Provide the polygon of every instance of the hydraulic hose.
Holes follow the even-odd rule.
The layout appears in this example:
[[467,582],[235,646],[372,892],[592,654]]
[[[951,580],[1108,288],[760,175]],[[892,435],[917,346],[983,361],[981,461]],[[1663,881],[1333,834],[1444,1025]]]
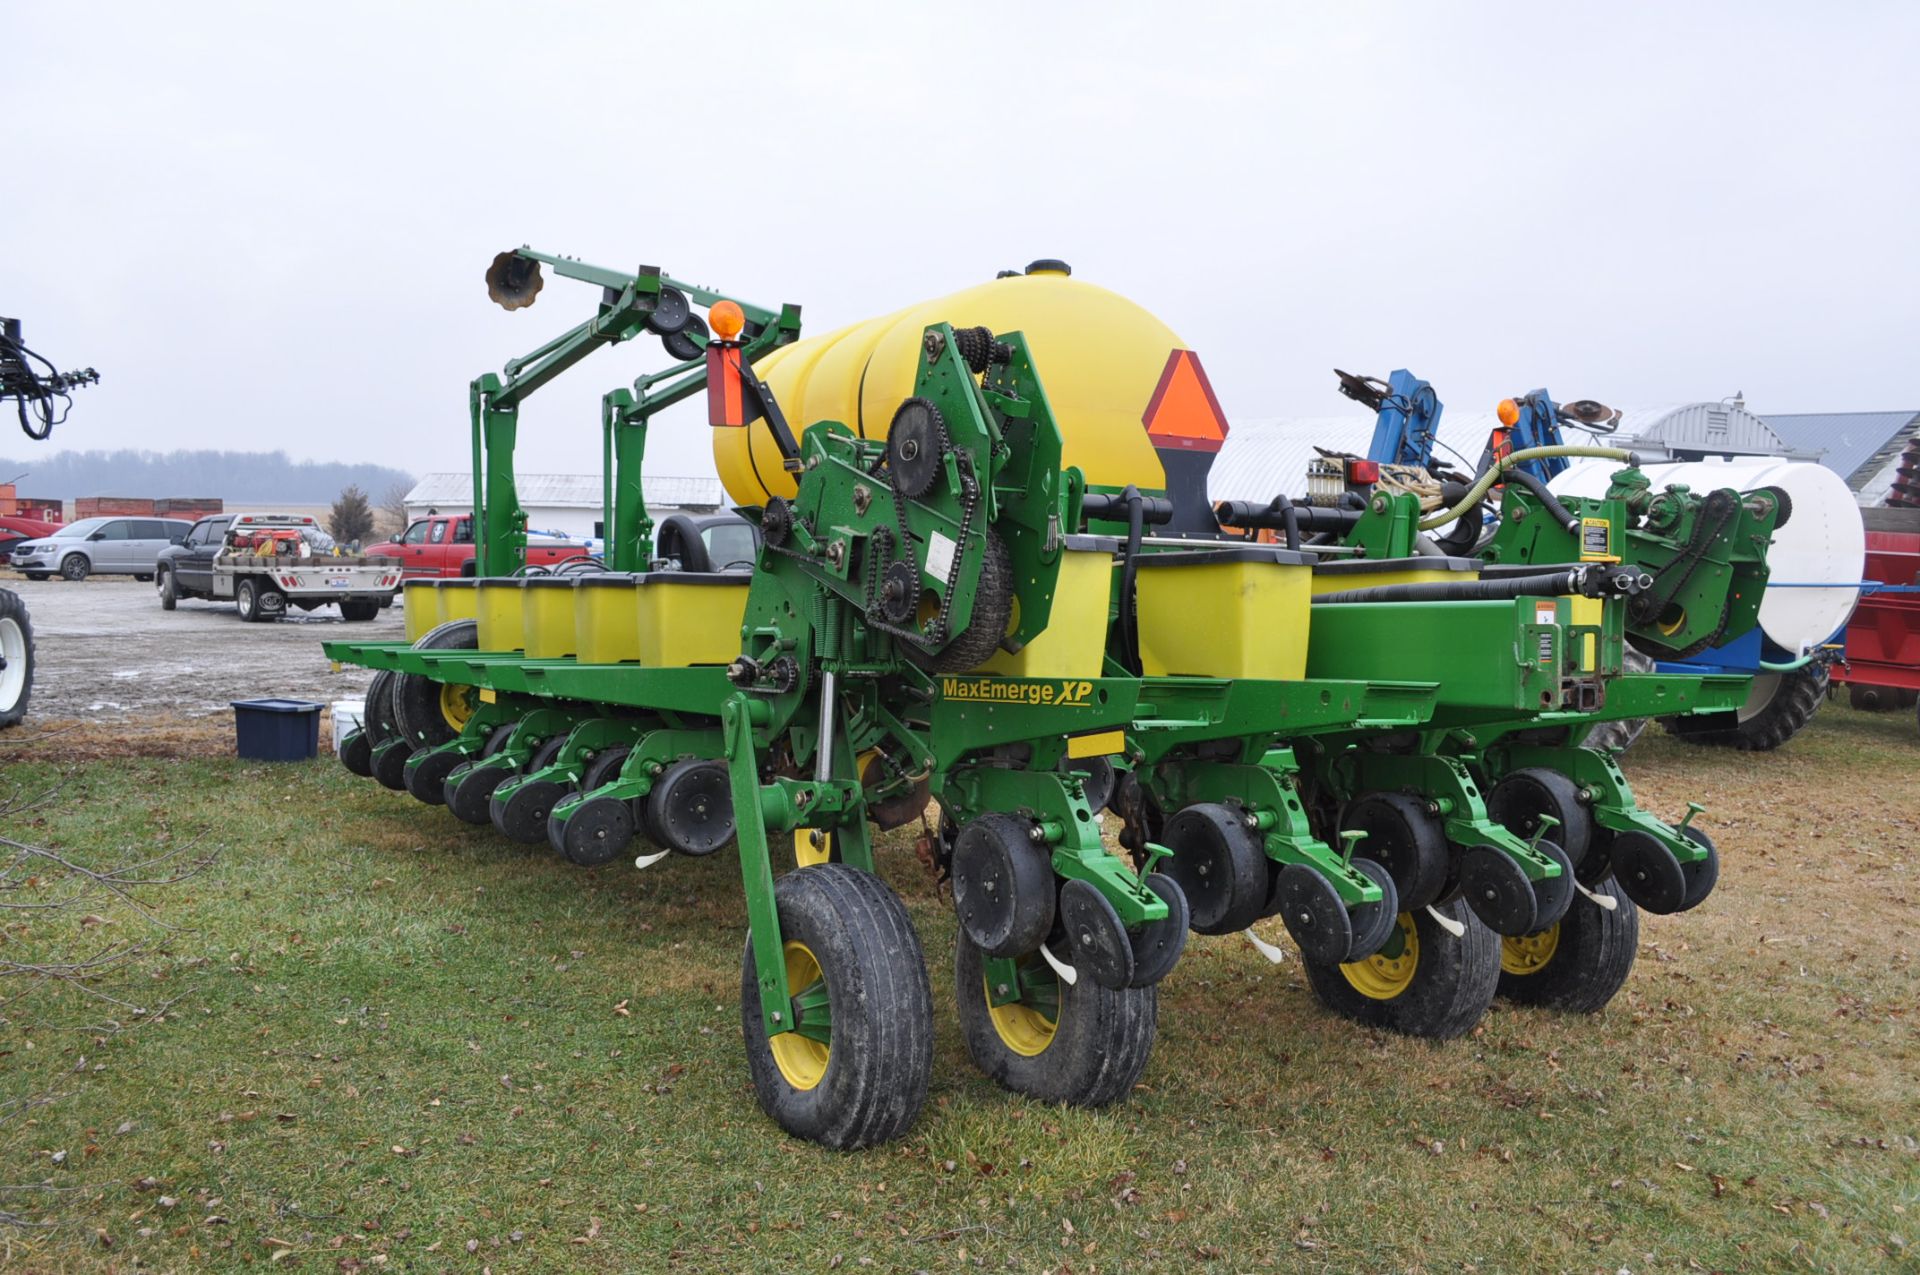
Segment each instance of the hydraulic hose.
[[1476,506],[1507,471],[1528,460],[1562,457],[1587,457],[1620,461],[1634,466],[1640,462],[1637,454],[1623,449],[1592,446],[1557,445],[1522,449],[1513,453],[1489,467],[1478,476],[1463,498],[1452,507],[1438,511],[1421,520],[1417,525],[1419,530],[1430,530],[1456,520]]
[[1298,538],[1301,532],[1345,531],[1357,523],[1361,515],[1359,510],[1300,504],[1295,504],[1286,496],[1279,496],[1265,505],[1244,501],[1220,501],[1215,507],[1216,520],[1224,527],[1282,529],[1288,533],[1288,548],[1299,548]]
[[1504,576],[1468,581],[1389,585],[1325,593],[1312,598],[1313,605],[1388,602],[1492,601],[1530,597],[1599,596],[1637,592],[1643,576],[1629,568],[1584,564],[1531,574]]
[[1517,483],[1534,495],[1544,509],[1560,526],[1569,531],[1578,531],[1579,518],[1571,513],[1536,475],[1524,469],[1515,469],[1507,475],[1508,481]]

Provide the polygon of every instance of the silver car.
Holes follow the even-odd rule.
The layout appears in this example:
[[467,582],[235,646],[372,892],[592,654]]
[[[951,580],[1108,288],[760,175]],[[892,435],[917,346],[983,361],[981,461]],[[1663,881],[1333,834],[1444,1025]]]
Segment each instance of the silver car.
[[22,542],[12,548],[11,565],[32,580],[43,580],[56,573],[69,580],[81,580],[92,574],[131,574],[141,580],[152,580],[159,551],[182,540],[193,524],[185,520],[144,517],[109,516],[83,519],[63,527],[50,536]]

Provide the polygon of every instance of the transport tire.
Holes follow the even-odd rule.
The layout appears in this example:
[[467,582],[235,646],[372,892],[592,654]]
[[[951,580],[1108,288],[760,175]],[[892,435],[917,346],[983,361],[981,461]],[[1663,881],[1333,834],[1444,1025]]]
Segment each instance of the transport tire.
[[[395,719],[402,733],[416,747],[432,747],[451,741],[463,731],[479,700],[475,687],[435,680],[420,673],[395,673],[393,695]],[[454,650],[477,649],[477,623],[469,618],[440,624],[412,644],[417,650]]]
[[156,573],[156,587],[161,608],[165,611],[175,611],[178,598],[176,591],[174,572],[163,568]]
[[873,875],[837,863],[790,871],[775,882],[775,903],[784,942],[790,991],[798,1001],[824,993],[831,1017],[830,1035],[818,1041],[796,1031],[769,1038],[765,1031],[751,937],[743,957],[741,1003],[743,1037],[751,1080],[761,1109],[790,1134],[835,1149],[865,1148],[898,1137],[910,1127],[925,1104],[932,1070],[933,1008],[921,946],[905,908],[891,889]]
[[956,936],[955,993],[959,1020],[970,1057],[981,1071],[1005,1089],[1045,1102],[1087,1107],[1106,1106],[1127,1096],[1147,1066],[1157,1034],[1157,986],[1109,988],[1083,973],[1071,986],[1059,977],[1037,949],[1018,958],[1023,1000],[995,1008],[986,983],[984,953],[961,932]]
[[59,574],[66,580],[76,582],[86,579],[91,572],[91,563],[83,553],[69,553],[59,564]]
[[1770,751],[1781,747],[1805,727],[1826,699],[1830,681],[1828,668],[1823,663],[1780,674],[1763,673],[1754,678],[1754,687],[1746,704],[1736,712],[1704,714],[1661,719],[1668,731],[1691,743],[1733,748],[1743,751]]
[[1570,1013],[1595,1013],[1610,1002],[1627,980],[1638,951],[1639,911],[1615,881],[1608,880],[1595,887],[1594,893],[1616,900],[1611,912],[1584,896],[1577,897],[1562,921],[1536,935],[1502,939],[1498,995],[1516,1004],[1538,1006]]
[[1460,899],[1433,909],[1465,928],[1456,938],[1425,909],[1398,914],[1396,932],[1378,954],[1350,965],[1304,961],[1308,981],[1318,1001],[1335,1013],[1365,1025],[1424,1039],[1449,1040],[1466,1034],[1480,1021],[1494,998],[1500,972],[1500,940]]
[[24,718],[29,707],[33,685],[35,654],[32,626],[25,602],[16,593],[0,588],[0,728],[16,724]]

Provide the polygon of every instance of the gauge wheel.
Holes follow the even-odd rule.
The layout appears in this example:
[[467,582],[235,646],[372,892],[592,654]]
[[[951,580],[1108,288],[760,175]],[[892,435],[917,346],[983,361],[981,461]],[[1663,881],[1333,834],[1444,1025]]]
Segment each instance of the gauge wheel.
[[[1378,952],[1362,961],[1345,964],[1304,961],[1308,981],[1317,999],[1335,1013],[1363,1024],[1426,1039],[1454,1039],[1467,1033],[1480,1021],[1494,998],[1501,966],[1499,939],[1461,899],[1443,905],[1398,914],[1394,932]],[[1457,937],[1434,917],[1435,910],[1465,931]]]
[[1019,998],[996,1005],[995,988],[988,986],[986,956],[963,932],[958,933],[955,962],[955,995],[960,1023],[970,1057],[981,1071],[1005,1089],[1045,1102],[1087,1107],[1107,1106],[1126,1097],[1147,1067],[1157,1033],[1157,986],[1110,988],[1083,974],[1069,985],[1037,949],[1014,958]]

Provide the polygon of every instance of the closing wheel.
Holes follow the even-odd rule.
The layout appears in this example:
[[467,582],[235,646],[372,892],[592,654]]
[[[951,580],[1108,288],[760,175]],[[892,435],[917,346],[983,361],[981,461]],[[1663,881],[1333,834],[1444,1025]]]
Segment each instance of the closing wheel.
[[460,754],[450,751],[423,751],[416,753],[417,760],[411,760],[403,772],[407,791],[418,800],[428,805],[441,805],[445,803],[445,782],[451,771],[467,759]]
[[1131,940],[1112,903],[1094,885],[1082,880],[1069,880],[1061,887],[1058,910],[1062,929],[1066,937],[1070,962],[1083,978],[1090,978],[1104,987],[1117,989],[1129,986],[1134,980],[1134,956]]
[[[489,817],[495,828],[510,839],[525,844],[537,844],[547,840],[547,821],[553,806],[568,793],[568,785],[555,780],[530,780],[520,784],[503,800],[496,791],[489,799]],[[526,773],[532,774],[553,764],[565,743],[565,735],[556,735],[543,743],[528,762]]]
[[491,766],[470,762],[455,768],[448,776],[443,789],[443,797],[448,810],[461,820],[476,825],[489,824],[491,816],[491,800],[494,790],[517,772],[506,766]]
[[1670,914],[1683,909],[1688,892],[1686,875],[1676,856],[1651,834],[1636,829],[1616,833],[1612,840],[1610,853],[1615,879],[1630,898],[1642,909],[1658,915]]
[[375,747],[371,755],[371,767],[374,778],[383,786],[394,791],[405,791],[405,766],[412,753],[405,740],[394,737]]
[[1610,911],[1580,895],[1559,923],[1536,934],[1502,939],[1498,994],[1516,1004],[1535,1005],[1573,1013],[1595,1013],[1607,1004],[1626,982],[1637,954],[1639,928],[1638,911],[1617,881],[1602,881],[1594,893],[1613,899],[1616,906]]
[[1045,1102],[1090,1107],[1106,1106],[1127,1096],[1144,1071],[1152,1051],[1157,1025],[1157,987],[1113,989],[1085,977],[1067,985],[1036,950],[1017,958],[1019,1000],[995,1006],[986,975],[986,958],[962,931],[956,938],[955,981],[958,1016],[970,1057],[981,1071],[1006,1089]]
[[1030,836],[1034,825],[1027,819],[1007,813],[987,813],[967,822],[955,839],[951,863],[952,889],[960,926],[991,956],[1010,956],[1034,950],[1054,925],[1057,884],[1048,851]]
[[[1374,956],[1347,965],[1305,961],[1306,976],[1317,999],[1331,1011],[1363,1024],[1426,1039],[1453,1039],[1472,1031],[1493,1001],[1500,971],[1500,941],[1461,899],[1399,915],[1387,943]],[[1464,930],[1458,937],[1432,916],[1435,911]]]
[[1687,885],[1680,910],[1686,911],[1698,906],[1710,894],[1717,884],[1719,873],[1719,857],[1712,841],[1704,831],[1690,825],[1682,830],[1684,835],[1707,850],[1707,858],[1680,865]]
[[1446,886],[1450,868],[1450,851],[1440,820],[1428,811],[1426,803],[1405,793],[1375,792],[1362,795],[1349,805],[1340,822],[1342,831],[1363,830],[1369,835],[1357,843],[1354,855],[1382,864],[1392,877],[1401,907],[1415,911],[1439,899]]
[[1358,961],[1378,951],[1393,934],[1400,909],[1395,884],[1383,864],[1356,856],[1353,862],[1354,869],[1365,875],[1382,889],[1382,898],[1379,902],[1360,904],[1349,909],[1349,918],[1352,929],[1352,943],[1347,958],[1349,962]]
[[1145,878],[1144,885],[1168,905],[1168,916],[1161,921],[1148,923],[1128,933],[1133,953],[1132,987],[1145,987],[1155,985],[1172,970],[1184,949],[1190,928],[1190,914],[1184,895],[1172,879],[1161,873],[1151,873]]
[[1564,849],[1552,840],[1543,838],[1534,844],[1539,852],[1554,860],[1561,867],[1561,874],[1556,878],[1536,880],[1531,883],[1535,896],[1534,931],[1545,929],[1557,923],[1565,914],[1577,894],[1575,883],[1575,870]]
[[1477,846],[1467,850],[1461,858],[1460,879],[1462,895],[1478,917],[1496,933],[1505,935],[1526,934],[1539,928],[1537,903],[1532,884],[1519,864],[1507,855],[1491,847]]
[[548,839],[568,862],[587,868],[599,867],[620,857],[633,838],[635,823],[630,803],[613,797],[592,797],[575,807],[565,823],[550,815],[548,822]]
[[[395,720],[404,735],[418,747],[433,747],[450,741],[461,733],[478,705],[478,688],[437,680],[418,673],[397,673],[393,691]],[[477,622],[469,618],[440,624],[412,644],[419,650],[469,650],[478,648]]]
[[349,733],[342,741],[339,754],[342,764],[352,773],[363,778],[372,778],[371,746],[364,730],[356,730]]
[[828,864],[788,872],[775,883],[775,903],[784,944],[794,1032],[766,1035],[751,938],[742,964],[742,1028],[750,1072],[760,1107],[789,1133],[835,1149],[854,1149],[886,1141],[904,1133],[920,1112],[929,1088],[932,1059],[933,1011],[921,947],[905,908],[894,893],[875,876],[844,865]]
[[1270,882],[1269,862],[1255,833],[1235,810],[1220,803],[1197,803],[1181,809],[1167,821],[1160,840],[1174,853],[1160,861],[1158,869],[1176,883],[1187,898],[1194,931],[1211,935],[1243,931],[1265,913]]
[[1514,770],[1496,783],[1486,797],[1488,817],[1523,839],[1531,841],[1540,827],[1542,814],[1559,821],[1549,834],[1576,866],[1587,855],[1594,827],[1590,806],[1580,800],[1580,789],[1566,774],[1543,767],[1531,767]]
[[651,839],[663,848],[696,858],[716,852],[734,839],[735,827],[729,776],[724,762],[685,758],[668,766],[658,777],[647,801],[647,828]]
[[1275,883],[1275,896],[1279,906],[1277,912],[1306,960],[1335,964],[1346,960],[1353,947],[1353,926],[1345,905],[1332,885],[1319,871],[1302,864],[1290,864],[1281,870]]

